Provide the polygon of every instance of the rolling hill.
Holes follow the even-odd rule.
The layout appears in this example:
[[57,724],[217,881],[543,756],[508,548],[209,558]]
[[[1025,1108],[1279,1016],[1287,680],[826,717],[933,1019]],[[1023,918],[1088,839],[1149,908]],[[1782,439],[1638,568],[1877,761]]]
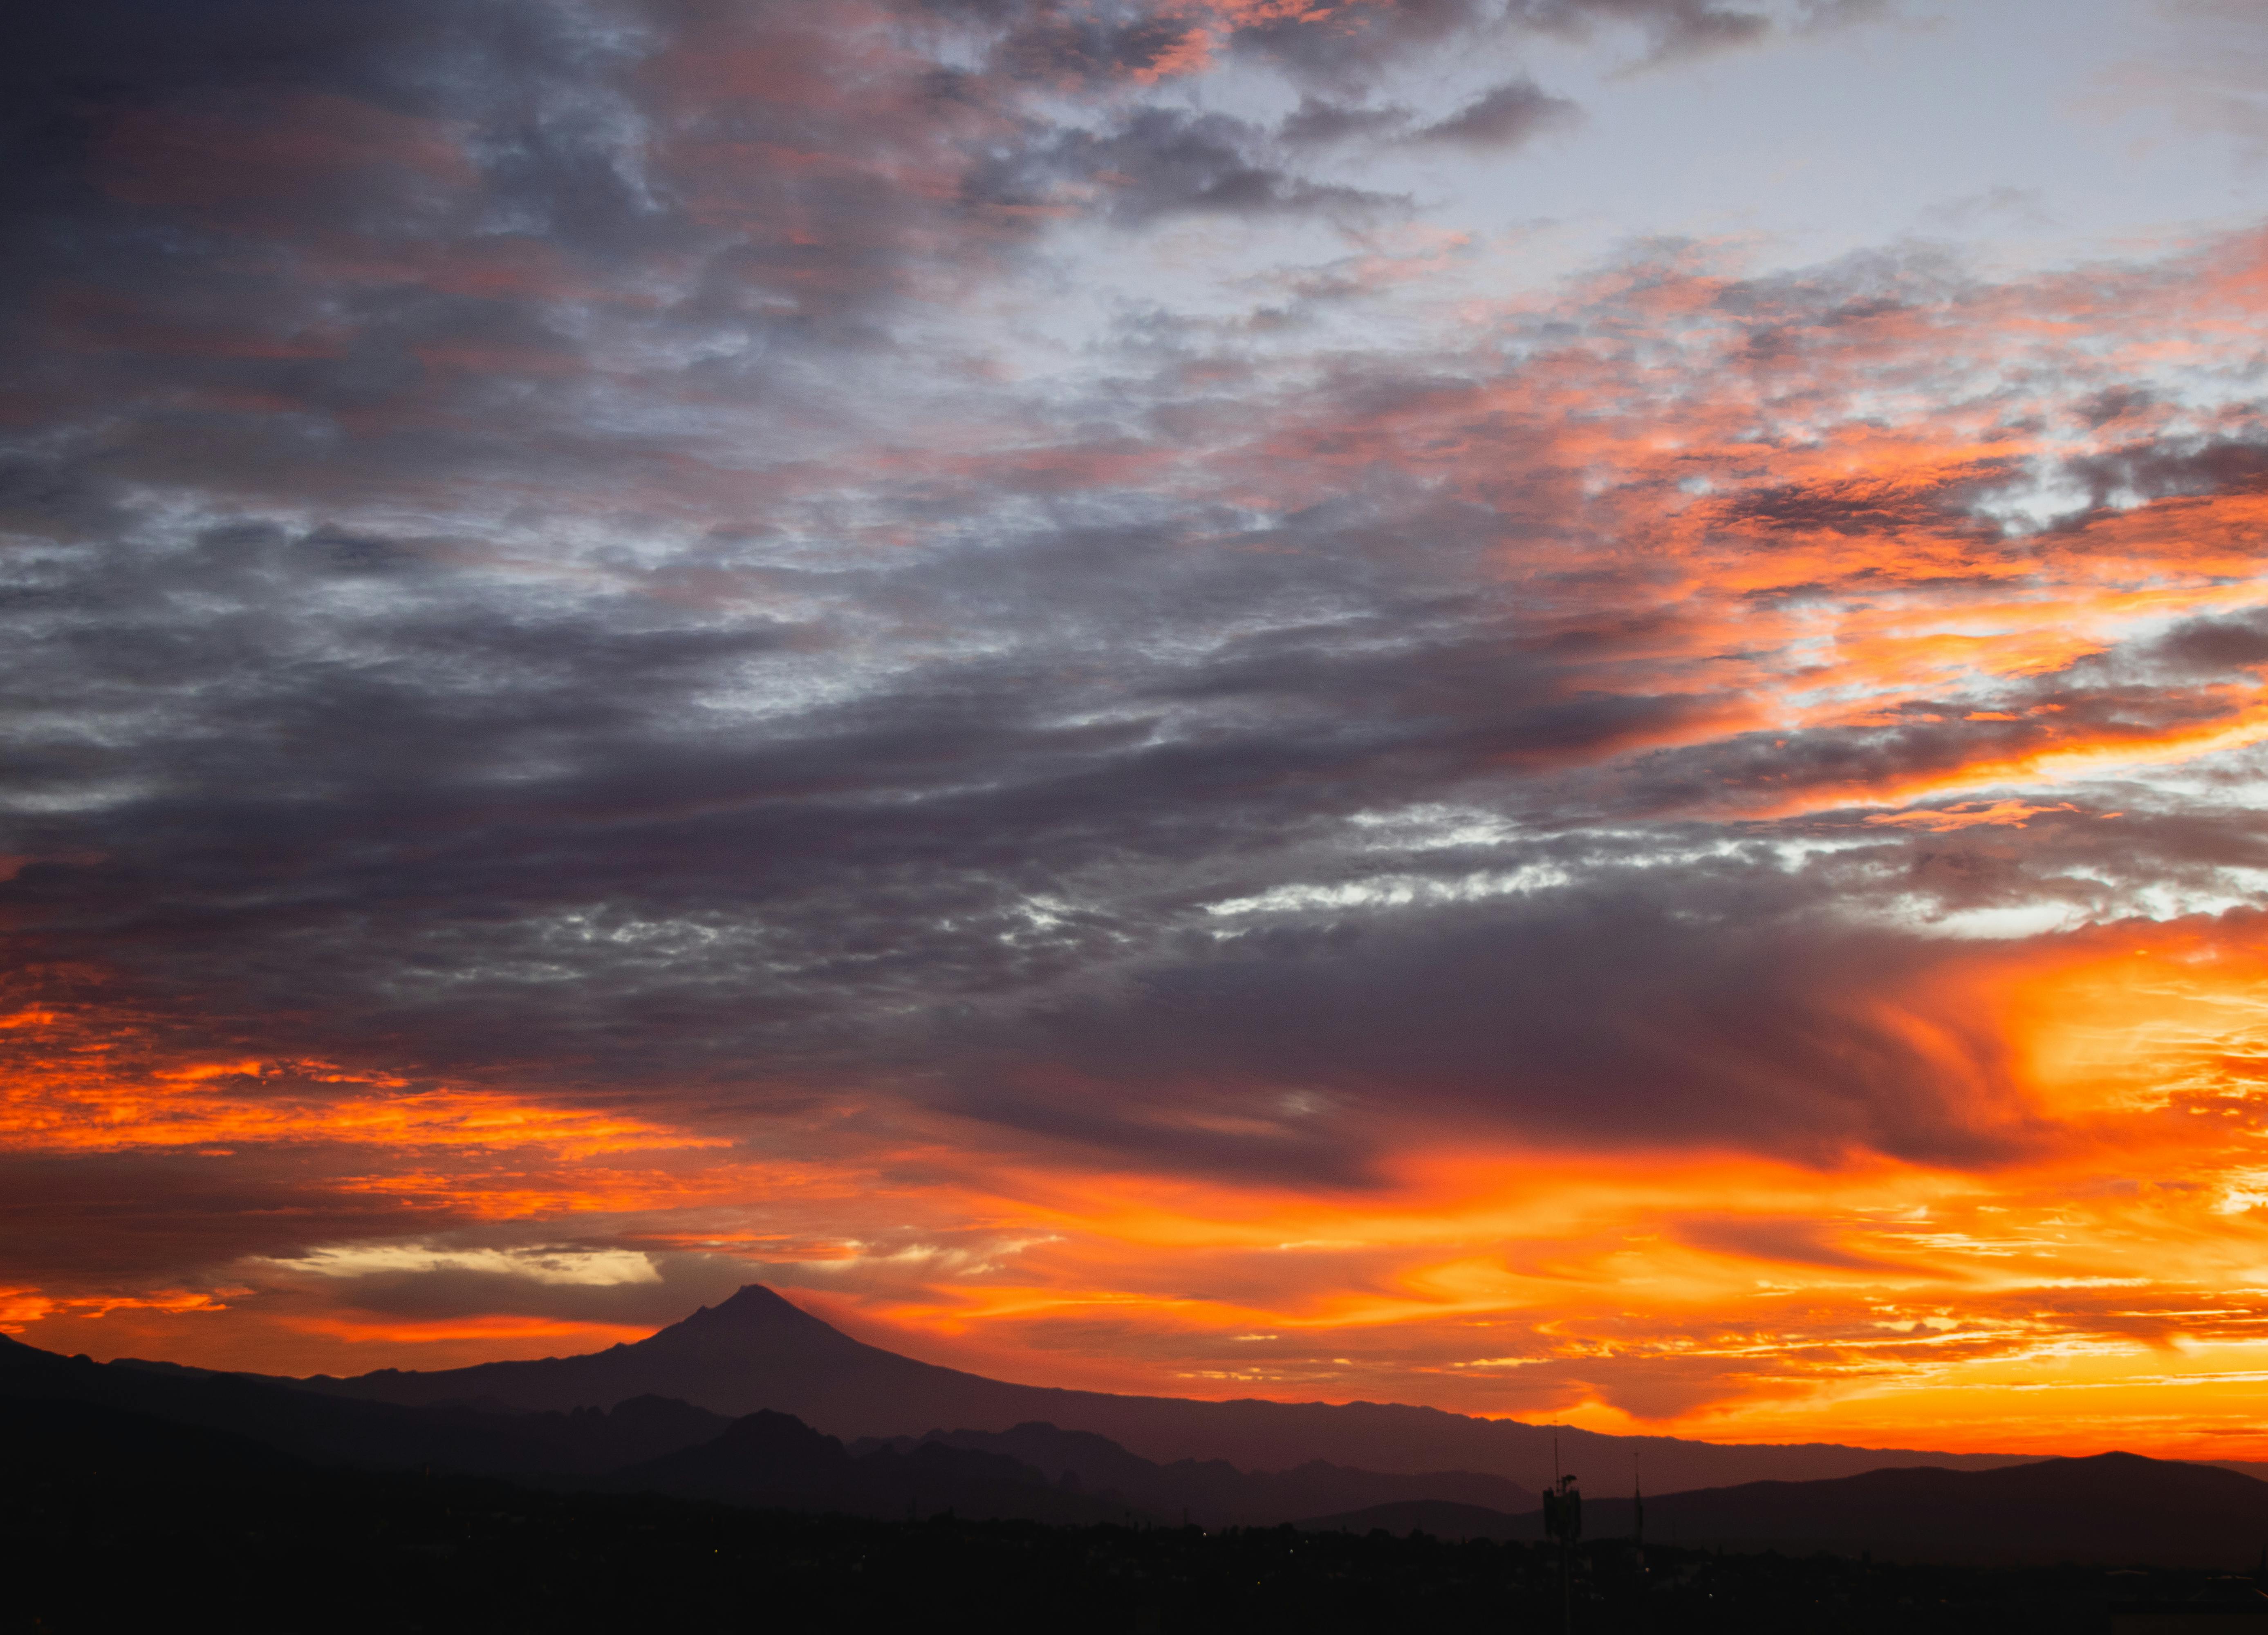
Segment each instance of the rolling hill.
[[[1848,1477],[1805,1482],[1767,1481],[1646,1498],[1645,1536],[1649,1543],[1800,1555],[1821,1551],[1896,1560],[1992,1565],[2075,1563],[2176,1565],[2249,1571],[2268,1556],[2268,1482],[2216,1467],[2114,1452],[2082,1458],[2055,1458],[1988,1470],[1915,1468],[1883,1469]],[[1297,1525],[1314,1530],[1430,1532],[1438,1536],[1534,1542],[1543,1538],[1541,1511],[1514,1515],[1436,1500],[1394,1503],[1308,1519]],[[1631,1536],[1634,1517],[1631,1499],[1594,1496],[1585,1501],[1585,1536],[1596,1541]]]

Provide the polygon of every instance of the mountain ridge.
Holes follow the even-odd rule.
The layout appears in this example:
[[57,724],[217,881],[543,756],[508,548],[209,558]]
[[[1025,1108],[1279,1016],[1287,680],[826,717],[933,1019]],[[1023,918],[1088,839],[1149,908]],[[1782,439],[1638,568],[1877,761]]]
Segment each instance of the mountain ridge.
[[412,1405],[489,1398],[525,1410],[571,1410],[648,1394],[674,1398],[735,1418],[763,1409],[789,1413],[839,1439],[919,1437],[940,1427],[998,1433],[1033,1421],[1099,1434],[1156,1463],[1222,1458],[1245,1470],[1281,1470],[1317,1460],[1391,1475],[1464,1469],[1540,1488],[1558,1455],[1576,1467],[1625,1469],[1635,1454],[1650,1485],[1662,1492],[1762,1479],[1819,1480],[1899,1464],[1980,1469],[2031,1462],[2036,1456],[1853,1447],[1837,1444],[1718,1444],[1673,1437],[1625,1436],[1395,1403],[1286,1403],[1250,1397],[1224,1401],[1116,1394],[1010,1383],[906,1357],[854,1339],[760,1284],[642,1339],[579,1356],[490,1363],[438,1372],[385,1370],[344,1379],[319,1375],[296,1382],[306,1389]]
[[[13,1451],[36,1463],[121,1484],[162,1479],[245,1493],[330,1480],[325,1470],[483,1471],[548,1491],[664,1495],[764,1508],[895,1519],[955,1514],[1059,1523],[1195,1521],[1199,1528],[1290,1525],[1309,1530],[1387,1531],[1537,1543],[1541,1513],[1498,1507],[1533,1499],[1506,1480],[1466,1469],[1396,1477],[1314,1462],[1274,1472],[1242,1472],[1223,1461],[1156,1464],[1095,1433],[1027,1423],[1002,1433],[961,1431],[852,1447],[787,1413],[768,1410],[733,1418],[655,1396],[563,1413],[397,1404],[341,1397],[245,1376],[138,1369],[56,1355],[0,1342],[0,1410]],[[2268,1482],[2215,1467],[2117,1452],[1973,1469],[1895,1465],[1828,1480],[1771,1480],[1649,1493],[1643,1510],[1647,1542],[1680,1548],[1947,1563],[2202,1565],[2228,1573],[2268,1559]],[[1614,1553],[1637,1529],[1638,1506],[1594,1484],[1586,1510],[1587,1548]]]
[[261,1447],[298,1467],[373,1470],[414,1469],[492,1477],[556,1490],[654,1491],[738,1503],[891,1516],[925,1504],[962,1513],[1059,1522],[1185,1518],[1203,1527],[1281,1524],[1315,1511],[1435,1492],[1518,1506],[1527,1496],[1502,1479],[1460,1470],[1404,1477],[1315,1462],[1279,1473],[1245,1473],[1223,1462],[1157,1466],[1098,1436],[1027,1424],[1004,1438],[962,1431],[850,1449],[790,1416],[767,1410],[734,1419],[651,1394],[611,1407],[523,1412],[493,1402],[413,1406],[306,1391],[282,1380],[57,1356],[0,1337],[0,1410],[66,1425],[129,1421],[162,1427],[160,1440]]
[[1034,1421],[1002,1432],[933,1431],[923,1438],[861,1439],[850,1446],[853,1455],[888,1449],[908,1454],[932,1445],[1010,1459],[1064,1491],[1113,1495],[1134,1510],[1169,1518],[1177,1513],[1203,1526],[1278,1525],[1308,1513],[1303,1506],[1336,1493],[1346,1506],[1419,1498],[1474,1503],[1511,1511],[1537,1504],[1537,1495],[1500,1477],[1462,1469],[1395,1476],[1314,1461],[1281,1471],[1243,1471],[1225,1460],[1179,1460],[1167,1465],[1143,1459],[1101,1435]]

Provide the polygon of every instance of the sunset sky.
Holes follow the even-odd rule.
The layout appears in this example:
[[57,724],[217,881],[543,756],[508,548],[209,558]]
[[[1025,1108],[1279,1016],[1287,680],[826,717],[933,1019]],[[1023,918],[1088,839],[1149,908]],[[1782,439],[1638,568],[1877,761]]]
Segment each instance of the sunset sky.
[[106,0],[38,11],[0,63],[0,1329],[40,1347],[280,1372],[431,1366],[600,1349],[760,1280],[874,1344],[1017,1381],[1169,1394],[1379,1400],[1723,1439],[2268,1459],[2268,13],[2256,0]]

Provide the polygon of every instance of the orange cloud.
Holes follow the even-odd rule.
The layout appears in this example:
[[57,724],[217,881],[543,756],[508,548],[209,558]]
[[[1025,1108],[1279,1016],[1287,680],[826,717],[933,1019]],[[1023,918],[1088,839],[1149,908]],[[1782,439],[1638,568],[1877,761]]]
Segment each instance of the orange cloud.
[[130,1020],[55,1007],[28,1007],[0,1018],[0,1031],[12,1034],[5,1082],[0,1082],[0,1152],[93,1153],[301,1143],[345,1144],[394,1150],[544,1148],[569,1160],[631,1152],[726,1145],[722,1139],[674,1130],[638,1117],[567,1107],[495,1090],[416,1087],[397,1077],[347,1072],[329,1063],[247,1057],[166,1062]]
[[[1387,1184],[1356,1194],[1089,1168],[1001,1147],[998,1135],[939,1123],[876,1169],[873,1149],[770,1167],[688,1143],[664,1167],[623,1167],[618,1154],[659,1136],[442,1098],[378,1119],[359,1085],[339,1120],[258,1124],[284,1142],[330,1131],[389,1165],[332,1182],[490,1222],[606,1221],[603,1236],[652,1253],[719,1256],[800,1291],[867,1338],[1007,1376],[1124,1389],[1398,1400],[1739,1440],[1828,1437],[1974,1448],[2128,1445],[2241,1457],[2268,1450],[2255,1429],[2268,1340],[2268,969],[2251,920],[2125,924],[1949,957],[1905,1000],[1914,1028],[1962,1015],[2007,1042],[2011,1116],[2033,1121],[2026,1154],[1967,1172],[1875,1158],[1823,1167],[1706,1152],[1602,1154],[1488,1144],[1410,1124],[1394,1135]],[[224,1292],[11,1293],[5,1315],[27,1337],[219,1357],[264,1335],[262,1355],[338,1367],[561,1351],[633,1337],[637,1325],[485,1314],[405,1320],[332,1304],[303,1279],[295,1305],[264,1315]],[[255,1063],[195,1061],[158,1077],[172,1094],[232,1093]],[[175,1119],[160,1116],[153,1143],[172,1151]]]
[[0,1332],[20,1334],[29,1326],[55,1317],[101,1318],[118,1311],[152,1312],[170,1315],[227,1311],[227,1301],[214,1293],[179,1290],[155,1290],[136,1294],[89,1294],[51,1296],[35,1288],[0,1288]]
[[2079,810],[2066,802],[2049,807],[2008,799],[1992,802],[1963,802],[1945,807],[1891,814],[1872,814],[1863,821],[1868,825],[1916,828],[1933,833],[1948,833],[1980,826],[2025,827],[2029,819],[2048,813],[2066,813]]
[[342,1316],[285,1318],[283,1325],[292,1331],[343,1341],[355,1345],[380,1345],[394,1355],[450,1344],[471,1343],[489,1357],[503,1351],[552,1355],[597,1350],[644,1337],[649,1329],[635,1326],[501,1315],[482,1315],[422,1322],[360,1320]]

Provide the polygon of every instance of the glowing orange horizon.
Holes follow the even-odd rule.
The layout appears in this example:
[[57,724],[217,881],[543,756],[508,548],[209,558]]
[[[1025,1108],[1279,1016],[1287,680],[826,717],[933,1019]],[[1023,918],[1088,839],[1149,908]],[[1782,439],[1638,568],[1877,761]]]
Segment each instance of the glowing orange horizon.
[[[961,1366],[1042,1383],[1229,1396],[1422,1401],[1459,1410],[1722,1440],[1837,1440],[1973,1451],[2120,1445],[2231,1458],[2268,1453],[2247,1419],[2268,1385],[2268,1151],[2244,1112],[2268,1072],[2268,957],[2248,927],[2216,921],[2109,926],[2029,946],[1984,946],[1941,966],[1904,1006],[1918,1028],[1939,1015],[1983,1016],[2008,1044],[1997,1116],[2027,1144],[2006,1162],[1965,1172],[1855,1153],[1832,1167],[1727,1153],[1491,1147],[1411,1127],[1400,1137],[1386,1182],[1362,1194],[1309,1191],[1067,1167],[960,1149],[958,1170],[896,1195],[927,1222],[877,1241],[848,1225],[875,1197],[814,1165],[762,1206],[757,1175],[710,1142],[680,1141],[688,1168],[617,1197],[554,1198],[551,1211],[612,1210],[614,1240],[653,1252],[717,1253],[871,1337]],[[640,1337],[641,1326],[476,1314],[395,1320],[328,1303],[320,1276],[285,1275],[289,1299],[229,1287],[103,1294],[13,1290],[0,1320],[31,1343],[161,1335],[185,1359],[241,1351],[248,1332],[264,1331],[275,1366],[445,1366],[478,1357],[557,1354]],[[462,1126],[372,1123],[357,1111],[328,1138],[384,1151],[402,1131],[456,1151]],[[459,1224],[513,1215],[477,1199],[519,1196],[519,1173],[453,1173]],[[589,1139],[583,1120],[540,1110],[478,1126],[574,1147]],[[172,1122],[101,1124],[163,1149],[177,1145]],[[305,1126],[276,1120],[236,1136],[281,1146],[305,1139]],[[244,1064],[187,1064],[168,1081],[215,1083]],[[955,1161],[950,1139],[928,1139],[901,1160]],[[210,1349],[201,1327],[245,1316],[245,1329]]]

